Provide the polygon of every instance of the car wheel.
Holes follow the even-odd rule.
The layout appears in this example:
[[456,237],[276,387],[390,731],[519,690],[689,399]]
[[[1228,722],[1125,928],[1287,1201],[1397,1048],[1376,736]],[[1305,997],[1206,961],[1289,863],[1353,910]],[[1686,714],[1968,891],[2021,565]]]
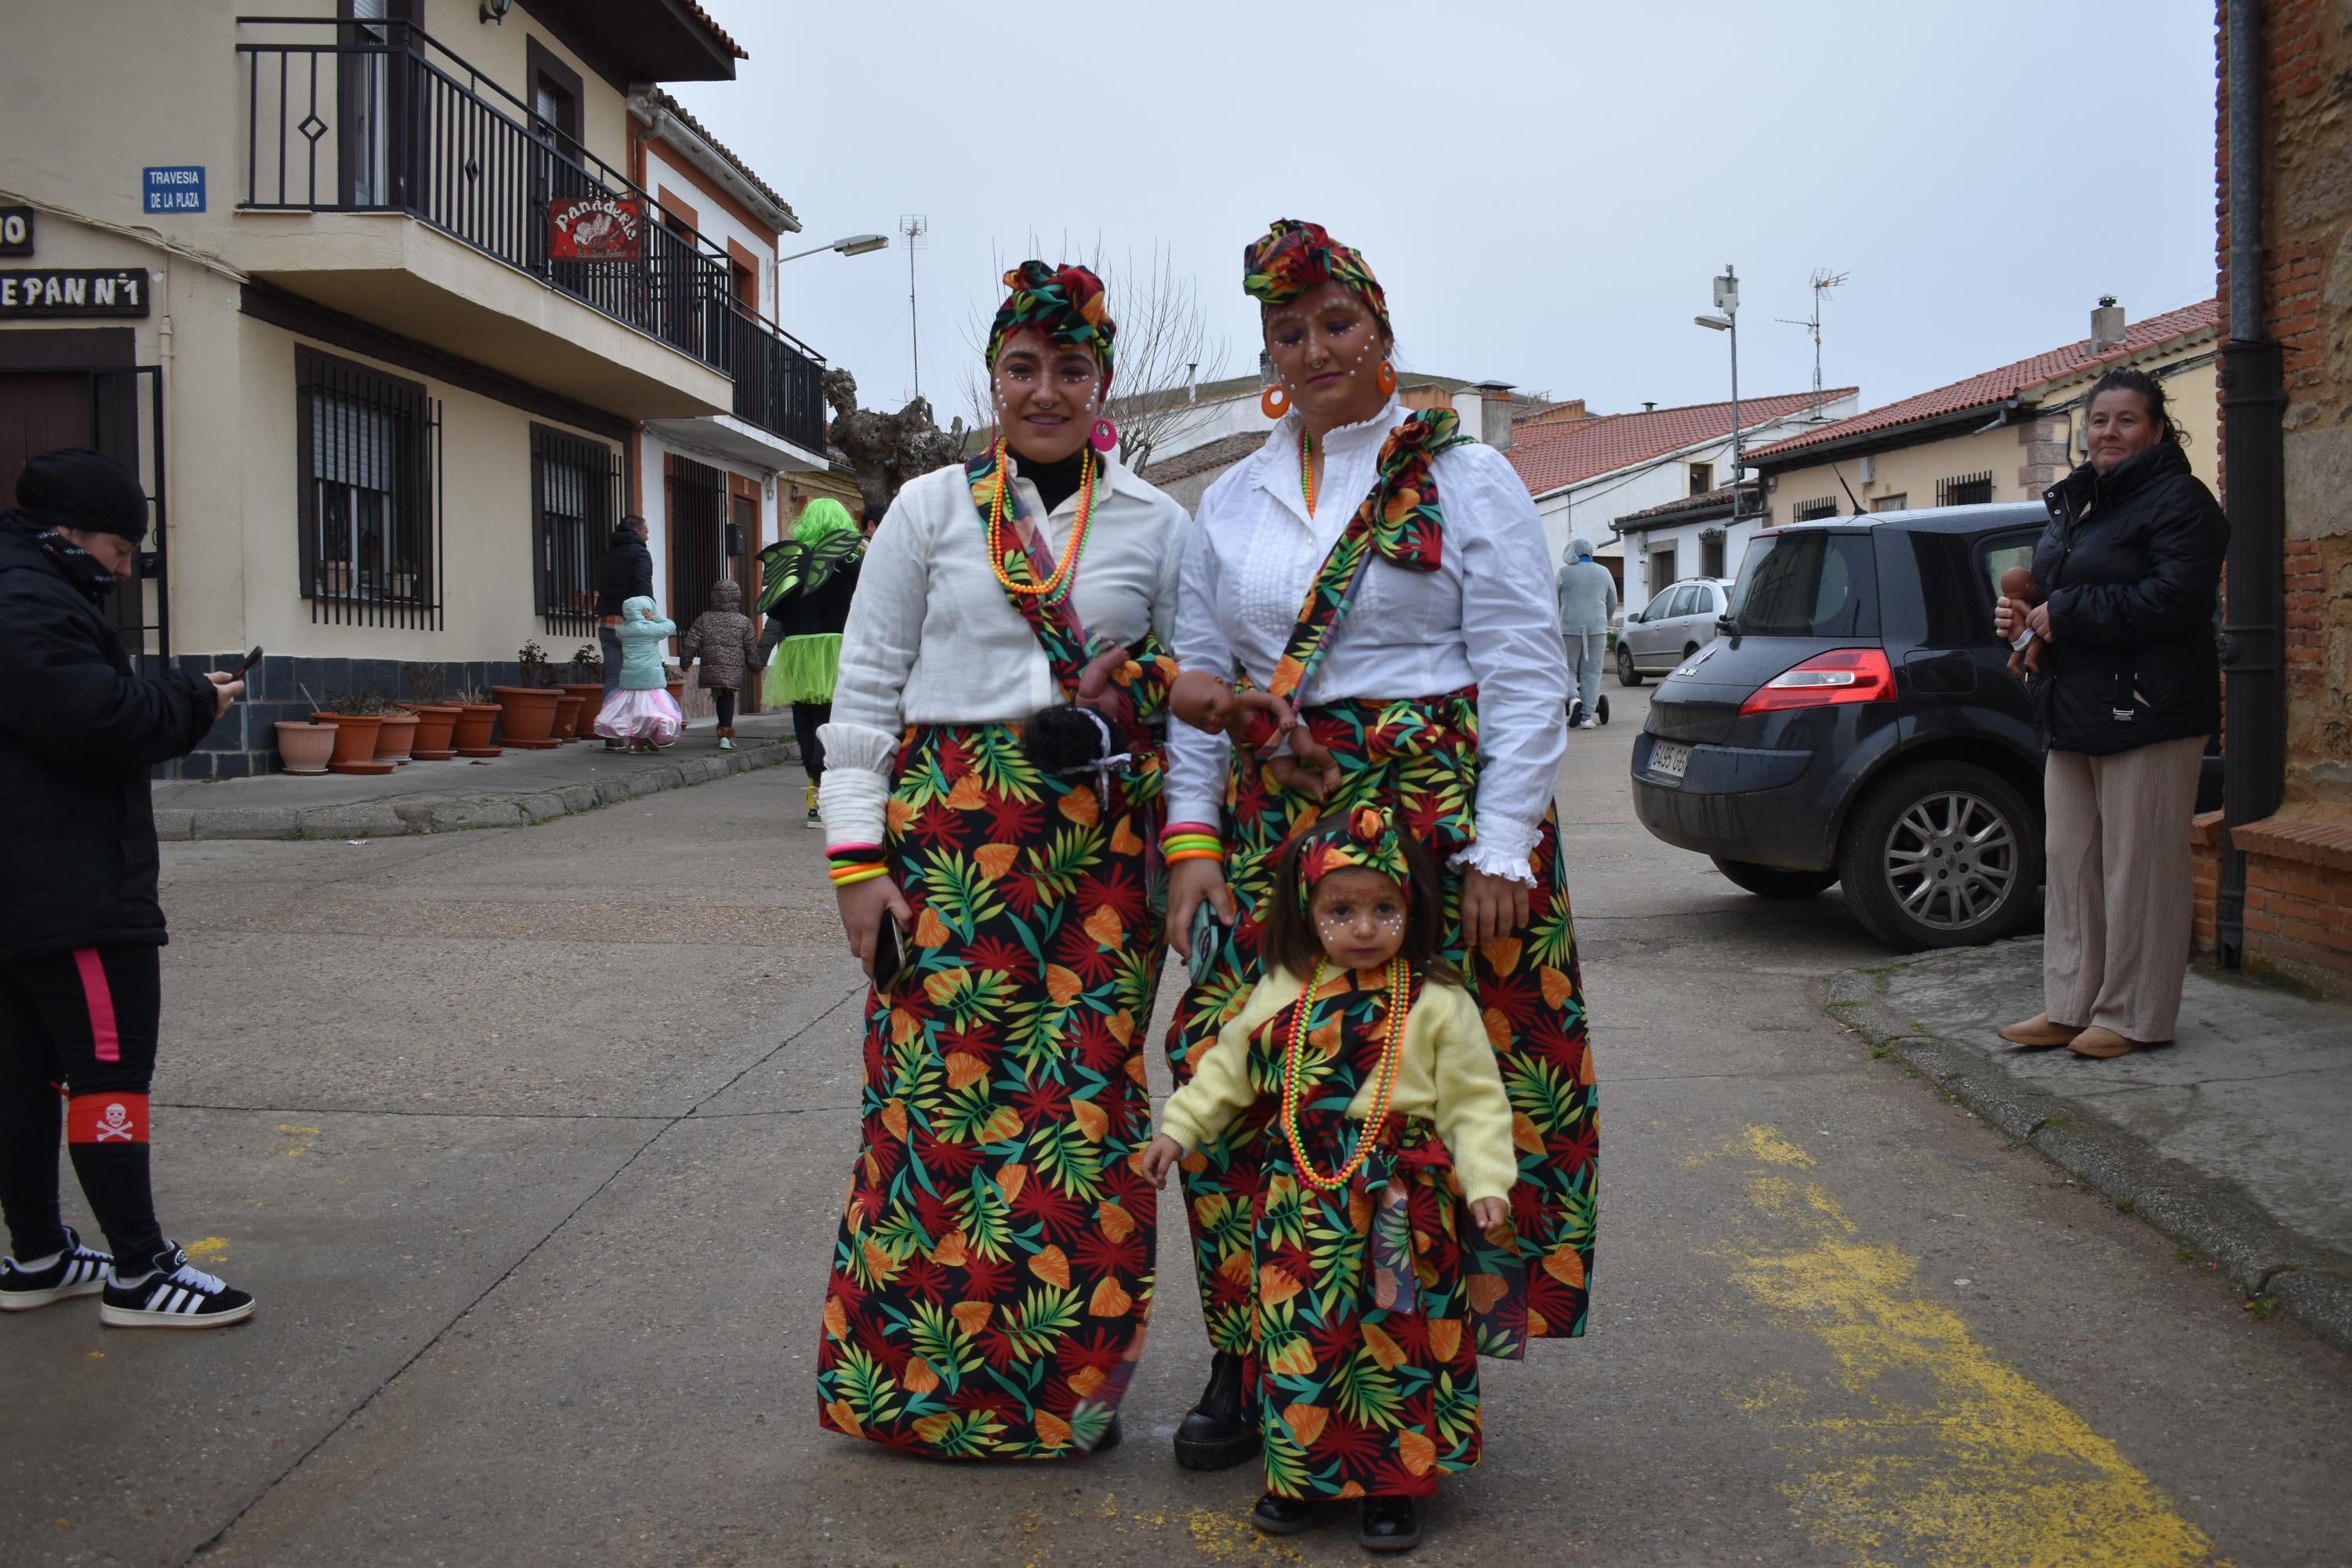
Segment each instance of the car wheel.
[[1617,651],[1617,676],[1621,686],[1630,688],[1638,687],[1643,684],[1644,679],[1635,667],[1630,648],[1621,644]]
[[2032,917],[2044,867],[2041,820],[2016,789],[1991,770],[1962,762],[1931,762],[1899,770],[1870,787],[1849,818],[1840,844],[1838,869],[1851,908],[1866,929],[1891,946],[1915,951],[1988,943],[2011,935]]
[[1814,896],[1835,883],[1839,877],[1835,868],[1822,870],[1793,870],[1719,857],[1710,857],[1717,869],[1733,883],[1751,893],[1773,900],[1797,900]]

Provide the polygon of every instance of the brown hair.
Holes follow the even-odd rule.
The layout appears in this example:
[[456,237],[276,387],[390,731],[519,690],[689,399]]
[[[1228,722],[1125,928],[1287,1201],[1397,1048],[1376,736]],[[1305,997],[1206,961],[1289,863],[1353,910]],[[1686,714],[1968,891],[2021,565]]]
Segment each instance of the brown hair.
[[[1303,910],[1301,862],[1307,844],[1323,831],[1347,832],[1347,813],[1343,810],[1326,816],[1292,837],[1280,855],[1259,938],[1261,957],[1266,973],[1285,969],[1306,984],[1326,954],[1313,924]],[[1409,869],[1410,886],[1403,889],[1407,911],[1406,931],[1400,952],[1427,980],[1452,981],[1454,970],[1437,955],[1444,921],[1439,868],[1424,847],[1400,824],[1397,837]]]

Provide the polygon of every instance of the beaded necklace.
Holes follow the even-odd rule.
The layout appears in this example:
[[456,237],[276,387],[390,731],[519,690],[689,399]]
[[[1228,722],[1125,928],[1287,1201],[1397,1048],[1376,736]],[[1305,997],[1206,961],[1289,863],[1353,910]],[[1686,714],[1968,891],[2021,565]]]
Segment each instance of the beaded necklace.
[[1300,434],[1300,462],[1302,492],[1307,512],[1311,520],[1316,514],[1316,500],[1312,464],[1313,447],[1311,436],[1302,427]]
[[1069,539],[1052,574],[1041,584],[1013,583],[1004,570],[1003,524],[1008,487],[1005,444],[1001,437],[995,446],[997,481],[987,526],[991,564],[1000,584],[1009,593],[1055,601],[1066,594],[1071,584],[1071,574],[1081,554],[1089,529],[1096,465],[1090,458],[1086,464],[1080,489],[1079,502]]
[[1400,1070],[1404,1026],[1410,1004],[1410,966],[1401,955],[1391,960],[1385,984],[1389,994],[1384,1042],[1374,1079],[1374,1100],[1370,1117],[1364,1121],[1350,1156],[1337,1173],[1328,1177],[1314,1168],[1304,1149],[1298,1130],[1297,1114],[1303,1078],[1304,1050],[1308,1016],[1329,966],[1327,960],[1318,959],[1312,979],[1295,1010],[1285,1054],[1281,1121],[1297,1174],[1309,1185],[1327,1192],[1346,1184],[1362,1165],[1378,1141],[1390,1111],[1392,1091]]

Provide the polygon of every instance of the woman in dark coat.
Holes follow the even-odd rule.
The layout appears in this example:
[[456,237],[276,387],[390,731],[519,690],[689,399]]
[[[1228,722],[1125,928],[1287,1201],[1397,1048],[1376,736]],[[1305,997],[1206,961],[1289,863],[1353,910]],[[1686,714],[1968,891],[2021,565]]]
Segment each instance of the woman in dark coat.
[[2229,527],[2219,504],[2190,469],[2159,384],[2141,371],[2117,368],[2094,385],[2084,425],[2090,459],[2046,494],[2051,521],[2035,551],[2032,597],[2001,597],[1995,626],[2006,639],[2029,634],[2042,646],[2032,693],[2044,742],[2047,876],[2044,1013],[1999,1032],[2027,1048],[2066,1047],[2083,1057],[2109,1058],[2172,1038],[2191,938],[2189,826],[2206,742],[2219,726],[2221,682],[2213,622]]

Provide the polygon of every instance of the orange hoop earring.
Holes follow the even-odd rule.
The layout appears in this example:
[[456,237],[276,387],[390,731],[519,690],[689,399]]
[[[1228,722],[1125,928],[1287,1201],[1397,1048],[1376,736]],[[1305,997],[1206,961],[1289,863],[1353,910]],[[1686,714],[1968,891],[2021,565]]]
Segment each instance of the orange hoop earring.
[[1397,386],[1397,375],[1392,363],[1384,360],[1376,371],[1376,386],[1384,397],[1394,394]]
[[1290,402],[1289,395],[1285,387],[1277,383],[1266,386],[1261,395],[1261,410],[1270,419],[1280,419],[1286,411]]

